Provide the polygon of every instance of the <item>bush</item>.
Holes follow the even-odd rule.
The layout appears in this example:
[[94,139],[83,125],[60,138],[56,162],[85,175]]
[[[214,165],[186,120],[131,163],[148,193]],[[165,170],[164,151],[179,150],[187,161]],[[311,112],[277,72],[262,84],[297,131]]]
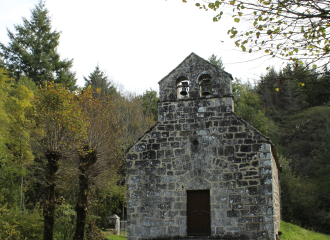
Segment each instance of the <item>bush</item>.
[[42,239],[43,233],[43,223],[42,219],[43,219],[41,212],[37,210],[29,210],[21,211],[18,207],[13,208],[9,208],[5,205],[0,205],[0,239],[7,240],[16,240],[20,239],[29,240],[38,239]]
[[102,240],[104,239],[104,235],[100,229],[96,226],[95,219],[91,219],[89,222],[89,223],[86,230],[86,240]]
[[60,204],[62,205],[57,205],[56,208],[55,218],[54,233],[54,240],[64,240],[73,239],[73,237],[75,233],[75,227],[76,213],[72,205],[71,205],[64,203]]

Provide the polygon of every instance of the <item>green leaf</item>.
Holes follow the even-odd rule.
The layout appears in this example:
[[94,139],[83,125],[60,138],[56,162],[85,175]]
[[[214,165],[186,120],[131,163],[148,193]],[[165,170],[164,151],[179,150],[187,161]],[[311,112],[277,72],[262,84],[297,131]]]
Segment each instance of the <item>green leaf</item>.
[[239,24],[240,20],[239,18],[235,18],[234,20],[237,24],[238,22]]

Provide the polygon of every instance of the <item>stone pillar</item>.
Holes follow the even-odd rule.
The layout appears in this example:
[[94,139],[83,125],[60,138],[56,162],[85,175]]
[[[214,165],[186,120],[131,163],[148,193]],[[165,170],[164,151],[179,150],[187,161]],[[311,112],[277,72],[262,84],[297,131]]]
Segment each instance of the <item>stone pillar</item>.
[[115,214],[111,216],[110,215],[109,222],[112,226],[113,224],[115,228],[114,234],[119,236],[120,234],[120,217]]

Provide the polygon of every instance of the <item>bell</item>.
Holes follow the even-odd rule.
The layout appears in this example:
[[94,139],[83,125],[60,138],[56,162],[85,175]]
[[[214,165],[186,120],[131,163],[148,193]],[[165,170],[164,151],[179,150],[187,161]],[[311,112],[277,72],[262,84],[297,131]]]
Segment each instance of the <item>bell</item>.
[[203,79],[203,88],[202,95],[205,96],[209,95],[211,94],[209,90],[209,86],[211,83],[210,84],[210,79]]
[[180,92],[181,95],[186,96],[188,94],[187,91],[188,86],[188,82],[182,82],[182,90]]
[[210,95],[209,88],[209,86],[204,86],[203,89],[203,93],[202,91],[203,96],[205,96]]

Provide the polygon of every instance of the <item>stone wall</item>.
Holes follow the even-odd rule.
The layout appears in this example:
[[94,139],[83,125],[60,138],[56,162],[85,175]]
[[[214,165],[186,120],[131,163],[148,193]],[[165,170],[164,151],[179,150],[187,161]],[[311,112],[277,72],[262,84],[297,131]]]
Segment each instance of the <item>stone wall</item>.
[[[206,99],[199,101],[180,101],[168,103],[160,103],[160,116],[165,120],[156,125],[131,148],[127,155],[127,191],[128,233],[129,239],[148,239],[166,237],[183,237],[187,235],[186,220],[186,190],[210,189],[211,195],[211,230],[212,236],[252,239],[274,239],[274,224],[273,193],[279,190],[273,189],[272,172],[271,158],[272,154],[269,140],[231,112],[220,112],[228,108],[221,108],[221,103],[216,99]],[[195,139],[200,143],[196,148],[192,143]],[[170,110],[175,108],[175,114]],[[228,103],[224,100],[224,106]]]
[[[232,76],[194,54],[190,54],[182,63],[159,82],[160,87],[159,122],[144,135],[127,151],[127,202],[128,240],[149,239],[156,239],[187,238],[187,190],[210,190],[211,222],[211,238],[250,239],[274,239],[280,223],[279,204],[278,169],[279,165],[277,157],[269,139],[263,135],[234,113],[234,105],[231,84]],[[210,96],[203,97],[200,93],[200,76],[207,74],[212,78],[212,91]],[[190,81],[189,94],[186,99],[178,99],[177,92],[178,80],[182,77]]]
[[272,177],[273,193],[273,197],[274,215],[274,228],[276,235],[280,227],[281,216],[280,213],[280,191],[279,184],[278,169],[274,158],[273,155],[271,159],[272,173]]

